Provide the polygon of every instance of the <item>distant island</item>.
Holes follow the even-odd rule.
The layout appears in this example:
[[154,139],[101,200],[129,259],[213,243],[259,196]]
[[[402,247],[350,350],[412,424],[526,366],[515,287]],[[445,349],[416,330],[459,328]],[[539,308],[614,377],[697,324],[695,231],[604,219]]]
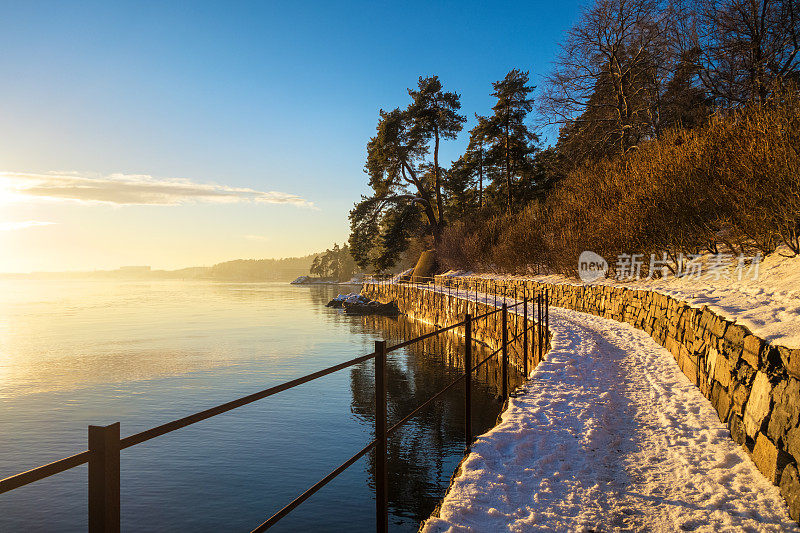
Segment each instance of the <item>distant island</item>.
[[191,267],[174,270],[157,270],[147,266],[124,266],[114,270],[77,271],[65,272],[0,273],[0,279],[165,279],[191,279],[235,282],[290,281],[309,273],[313,262],[320,254],[311,254],[306,256],[275,259],[240,259],[219,263],[212,266]]
[[147,265],[135,265],[123,266],[114,270],[14,273],[0,273],[0,279],[184,279],[238,282],[291,281],[304,276],[309,279],[304,283],[332,283],[349,281],[359,272],[347,244],[341,246],[334,244],[332,248],[304,256],[273,259],[239,259],[218,263],[212,266],[191,267],[174,270],[156,270]]

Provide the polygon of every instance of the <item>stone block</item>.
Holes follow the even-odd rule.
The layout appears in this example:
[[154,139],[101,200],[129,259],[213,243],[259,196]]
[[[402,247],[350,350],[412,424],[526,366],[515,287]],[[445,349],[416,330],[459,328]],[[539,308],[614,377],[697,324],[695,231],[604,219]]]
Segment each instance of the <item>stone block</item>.
[[742,357],[752,368],[759,368],[761,363],[761,354],[764,348],[765,344],[763,340],[753,335],[746,335],[743,341],[743,346]]
[[753,461],[764,476],[771,482],[777,486],[784,468],[790,461],[790,456],[781,450],[764,434],[759,432],[756,437],[755,444],[752,454]]
[[736,378],[737,382],[748,386],[749,387],[751,386],[756,373],[756,371],[747,364],[742,362],[739,366],[736,372]]
[[781,359],[781,355],[777,346],[767,346],[762,354],[762,363],[761,368],[766,368],[766,371],[770,373],[779,373],[783,370],[784,366]]
[[772,393],[773,408],[769,420],[767,434],[774,442],[786,444],[788,431],[800,425],[800,381],[791,377],[787,377],[774,386]]
[[788,373],[794,377],[800,379],[800,349],[791,349],[784,347],[777,347],[781,362]]
[[725,336],[721,343],[721,351],[726,358],[735,366],[742,356],[744,343],[744,336],[749,332],[742,326],[732,324],[727,327]]
[[737,383],[734,388],[732,396],[732,408],[734,412],[741,416],[744,413],[744,409],[750,393],[750,387],[741,383]]
[[713,315],[713,317],[709,323],[709,330],[716,338],[722,339],[724,336],[729,323],[725,320],[719,316]]
[[738,444],[741,445],[745,444],[747,437],[744,429],[742,417],[734,413],[734,415],[730,416],[728,420],[728,427],[730,431],[732,439]]
[[800,520],[800,477],[797,468],[795,464],[790,464],[783,469],[780,481],[780,493],[786,502],[789,509],[789,514],[792,519],[796,521]]
[[698,365],[696,359],[687,351],[681,353],[679,360],[679,366],[684,374],[685,374],[692,384],[698,384]]
[[718,414],[720,421],[725,422],[727,421],[731,405],[731,397],[726,390],[718,382],[713,385],[711,401]]
[[714,377],[715,373],[717,364],[717,360],[721,358],[718,352],[715,348],[710,348],[705,362],[705,368],[708,379],[710,382]]
[[769,414],[771,403],[771,397],[772,387],[768,377],[764,372],[757,372],[745,410],[744,419],[744,424],[747,435],[753,438],[759,432],[764,421]]
[[783,444],[783,448],[789,453],[797,460],[798,457],[800,457],[800,427],[795,427],[788,430],[784,438]]
[[718,383],[727,389],[730,385],[732,380],[731,376],[732,374],[732,363],[725,357],[719,354],[715,367],[714,378]]

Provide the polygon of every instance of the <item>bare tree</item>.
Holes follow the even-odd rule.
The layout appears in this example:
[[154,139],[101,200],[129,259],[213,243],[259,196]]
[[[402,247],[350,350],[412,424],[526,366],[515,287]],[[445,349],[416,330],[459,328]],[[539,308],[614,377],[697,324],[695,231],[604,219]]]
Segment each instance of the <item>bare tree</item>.
[[800,59],[800,0],[697,0],[689,14],[696,17],[696,42],[690,44],[702,52],[700,58],[702,65],[701,78],[709,91],[725,106],[737,106],[753,99],[762,103],[788,79],[797,79]]
[[654,135],[658,117],[658,105],[662,82],[667,74],[662,70],[670,64],[665,56],[667,52],[668,22],[667,11],[658,0],[600,0],[583,14],[580,21],[569,31],[553,71],[546,79],[544,94],[540,99],[539,112],[553,123],[569,125],[572,133],[591,133],[592,140],[604,146],[612,146],[615,151],[623,153],[638,145],[642,139]]

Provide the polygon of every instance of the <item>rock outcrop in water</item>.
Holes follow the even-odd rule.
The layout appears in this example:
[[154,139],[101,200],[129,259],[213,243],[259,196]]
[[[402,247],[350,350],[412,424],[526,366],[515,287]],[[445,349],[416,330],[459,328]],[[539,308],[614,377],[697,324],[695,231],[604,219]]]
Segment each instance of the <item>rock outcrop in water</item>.
[[343,308],[345,313],[355,315],[371,315],[396,316],[400,314],[399,308],[396,302],[381,303],[370,299],[360,294],[353,293],[351,294],[340,294],[329,302],[325,307],[339,308]]

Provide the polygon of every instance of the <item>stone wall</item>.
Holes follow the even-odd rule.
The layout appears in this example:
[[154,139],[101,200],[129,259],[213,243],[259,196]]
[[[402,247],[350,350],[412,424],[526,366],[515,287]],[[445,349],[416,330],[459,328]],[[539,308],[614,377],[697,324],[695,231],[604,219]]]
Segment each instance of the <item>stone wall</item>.
[[779,487],[794,520],[800,519],[800,480],[798,474],[798,463],[800,459],[800,350],[771,345],[751,333],[748,329],[714,313],[706,307],[694,308],[669,296],[647,291],[600,285],[547,284],[529,280],[488,280],[480,278],[452,278],[438,277],[438,282],[447,285],[459,284],[481,292],[522,296],[544,290],[549,291],[551,305],[589,313],[629,324],[648,333],[661,345],[669,350],[684,373],[712,403],[722,421],[726,423],[734,440],[745,448],[763,475]]
[[[441,327],[446,327],[464,320],[464,315],[468,313],[475,317],[496,309],[493,305],[471,302],[461,298],[408,285],[388,284],[378,285],[364,285],[362,293],[372,299],[382,302],[396,301],[401,311],[413,319]],[[528,351],[524,350],[523,334],[524,316],[508,312],[507,319],[509,365],[519,372],[531,371],[540,362],[547,350],[548,344],[543,326],[541,329],[533,317],[528,317]],[[502,314],[498,312],[487,317],[473,320],[473,339],[484,344],[494,351],[501,347],[502,341]],[[464,335],[464,327],[455,328],[460,335]]]

